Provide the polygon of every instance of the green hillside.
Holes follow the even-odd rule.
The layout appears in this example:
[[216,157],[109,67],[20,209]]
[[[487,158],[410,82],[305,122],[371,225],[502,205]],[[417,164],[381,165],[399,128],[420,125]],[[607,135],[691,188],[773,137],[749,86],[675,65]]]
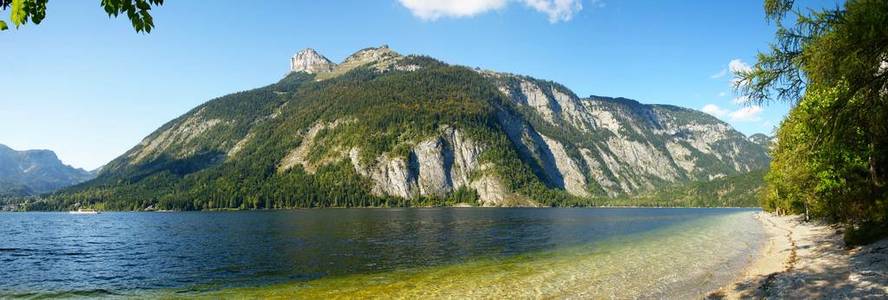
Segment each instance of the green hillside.
[[[136,146],[107,165],[96,179],[31,202],[27,209],[68,209],[79,205],[114,210],[171,209],[175,210],[454,205],[460,203],[490,206],[569,206],[602,203],[601,199],[630,198],[673,186],[714,176],[737,175],[768,165],[764,148],[747,141],[744,136],[709,115],[685,108],[646,105],[630,100],[598,97],[581,99],[561,85],[532,78],[449,65],[424,56],[402,56],[384,47],[361,50],[318,80],[319,74],[293,72],[275,84],[214,99],[163,125]],[[525,103],[545,100],[552,112]],[[697,131],[711,133],[715,127],[717,138],[699,137]],[[607,125],[596,117],[614,120]]]

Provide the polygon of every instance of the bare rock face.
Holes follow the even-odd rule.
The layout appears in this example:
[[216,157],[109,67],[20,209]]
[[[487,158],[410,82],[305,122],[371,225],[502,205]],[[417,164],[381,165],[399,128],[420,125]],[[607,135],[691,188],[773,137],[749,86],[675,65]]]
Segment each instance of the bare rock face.
[[[518,75],[488,71],[479,72],[497,83],[497,88],[515,105],[525,109],[520,116],[500,115],[500,121],[509,137],[529,161],[536,164],[550,186],[561,188],[574,195],[585,197],[593,191],[599,195],[613,197],[623,194],[629,195],[655,189],[659,184],[680,182],[687,180],[702,180],[762,168],[767,161],[760,150],[751,146],[744,136],[723,122],[691,110],[667,105],[645,105],[629,99],[600,97],[580,98],[559,84]],[[575,144],[571,141],[582,140],[582,144]],[[757,136],[753,143],[763,139]]]
[[386,45],[381,45],[383,46],[367,48],[360,50],[346,58],[343,62],[343,64],[358,64],[358,65],[378,62],[400,57],[401,55],[391,49]]
[[385,194],[397,196],[404,198],[412,198],[418,195],[418,190],[416,180],[416,176],[403,158],[392,158],[385,155],[378,158],[379,162],[375,169],[367,170],[372,178],[377,182],[372,191],[377,194]]
[[[477,180],[472,182],[471,187],[476,190],[479,196],[479,201],[482,206],[489,207],[504,206],[511,205],[507,203],[509,194],[510,194],[507,188],[494,176],[489,175],[485,175]],[[485,169],[491,167],[485,165]],[[531,205],[523,205],[526,206],[535,206],[529,203]]]
[[577,162],[567,153],[563,144],[556,140],[542,136],[545,143],[554,159],[555,167],[563,180],[561,186],[569,193],[578,196],[590,196],[586,190],[586,185],[587,181],[586,177],[580,169]]
[[760,145],[764,147],[771,147],[772,144],[775,140],[775,138],[764,134],[758,133],[759,134],[754,134],[748,137],[748,140],[753,143]]
[[[436,135],[414,144],[405,158],[389,153],[382,154],[368,164],[361,161],[361,149],[353,148],[340,158],[349,160],[357,173],[371,180],[373,193],[377,195],[387,195],[408,198],[423,196],[444,198],[453,191],[463,187],[473,188],[478,192],[480,204],[488,206],[501,206],[509,193],[496,177],[488,175],[474,176],[483,169],[480,164],[480,156],[486,149],[482,144],[467,138],[457,129],[449,126],[443,126]],[[306,164],[305,158],[294,153],[302,153],[299,146],[284,160],[295,164]],[[306,138],[312,139],[313,128],[309,129]],[[310,141],[301,143],[311,148]],[[335,160],[324,160],[329,163]]]
[[136,164],[147,160],[156,158],[168,150],[171,146],[178,145],[187,145],[174,153],[172,157],[181,158],[193,155],[197,145],[191,145],[191,142],[218,126],[226,124],[226,122],[220,119],[203,117],[205,109],[200,109],[195,113],[176,125],[159,132],[142,140],[136,149],[127,154],[130,159],[130,164]]
[[314,74],[332,71],[337,65],[318,53],[313,49],[307,48],[294,55],[291,59],[290,64],[290,72],[305,72],[310,74]]
[[302,141],[299,146],[289,152],[283,159],[278,167],[278,171],[281,172],[285,171],[297,165],[301,165],[308,172],[313,173],[316,168],[308,160],[309,153],[315,144],[315,140],[319,132],[328,128],[334,128],[339,124],[335,122],[330,124],[319,122],[301,134],[302,138]]
[[[485,150],[480,144],[464,137],[458,129],[445,126],[440,130],[438,135],[414,145],[407,158],[393,157],[383,155],[377,158],[374,166],[362,166],[358,158],[358,150],[353,150],[350,154],[350,158],[358,173],[371,178],[374,182],[373,193],[384,194],[399,196],[407,198],[419,195],[423,196],[444,197],[451,192],[462,187],[473,186],[472,174],[479,168],[479,156]],[[480,197],[481,202],[496,202],[500,195],[485,194]]]
[[443,197],[450,192],[453,186],[450,176],[446,169],[454,164],[452,162],[453,153],[446,147],[441,139],[436,138],[430,140],[424,141],[416,145],[410,156],[411,161],[415,160],[415,164],[418,168],[418,185],[420,194],[425,195],[433,195],[439,197]]

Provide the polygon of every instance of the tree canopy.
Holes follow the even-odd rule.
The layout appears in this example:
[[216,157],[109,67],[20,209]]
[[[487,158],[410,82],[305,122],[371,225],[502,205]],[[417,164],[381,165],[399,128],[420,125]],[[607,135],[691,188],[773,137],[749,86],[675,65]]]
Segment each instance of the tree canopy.
[[[765,0],[765,9],[768,20],[777,24],[776,37],[768,52],[759,54],[756,65],[750,70],[736,73],[735,88],[753,103],[780,101],[795,104],[778,129],[776,146],[772,151],[773,159],[762,204],[765,209],[791,213],[800,213],[850,225],[852,229],[869,224],[884,229],[888,213],[888,195],[885,184],[888,177],[888,68],[888,2],[881,0],[849,0],[842,6],[820,10],[802,10],[795,7],[793,0]],[[795,20],[786,25],[785,17],[795,15]]]
[[[159,6],[163,4],[163,0],[101,0],[100,5],[108,15],[116,17],[122,14],[127,16],[136,32],[143,32],[150,33],[154,26],[153,19],[149,12],[153,6]],[[48,0],[0,0],[0,10],[9,10],[9,20],[14,27],[18,28],[28,23],[40,24],[46,16],[46,8]],[[0,19],[0,30],[8,30],[9,24],[5,21]]]

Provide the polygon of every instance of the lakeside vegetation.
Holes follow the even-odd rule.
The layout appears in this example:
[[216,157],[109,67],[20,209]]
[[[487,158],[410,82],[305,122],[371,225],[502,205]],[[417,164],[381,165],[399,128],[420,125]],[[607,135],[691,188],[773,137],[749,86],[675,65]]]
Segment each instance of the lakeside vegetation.
[[629,198],[602,199],[596,202],[598,206],[627,206],[650,207],[759,207],[759,195],[763,187],[766,170],[756,170],[748,173],[717,178],[707,181],[698,181],[663,187],[653,192]]
[[[772,152],[773,160],[766,178],[766,187],[762,195],[762,208],[779,213],[798,214],[847,225],[846,240],[850,243],[863,243],[888,234],[888,119],[888,6],[888,2],[881,0],[849,0],[841,6],[819,10],[796,9],[792,0],[765,0],[765,9],[769,20],[778,24],[776,39],[769,52],[759,54],[757,63],[751,70],[738,73],[737,89],[754,104],[776,101],[790,102],[794,106],[777,131],[777,143]],[[784,25],[786,16],[796,16],[792,25]]]
[[[218,207],[215,201],[230,199],[220,195],[221,191],[210,192],[203,198],[208,200],[196,203],[207,203],[208,207],[195,207],[195,202],[186,201],[187,198],[168,198],[162,204],[134,202],[133,206],[110,206],[105,202],[89,202],[90,194],[80,193],[75,197],[48,195],[50,196],[16,197],[0,198],[1,210],[18,211],[64,211],[83,203],[88,207],[102,210],[222,210],[281,209],[339,207],[422,207],[479,206],[477,191],[469,188],[460,188],[444,198],[428,197],[419,197],[412,199],[405,199],[397,197],[383,197],[372,195],[360,186],[364,183],[356,183],[350,188],[325,189],[323,185],[331,183],[317,182],[303,172],[285,179],[272,181],[265,190],[270,192],[269,196],[259,201],[256,207],[239,206],[234,203],[221,203]],[[698,181],[662,187],[656,191],[633,197],[618,197],[614,198],[598,197],[583,198],[566,195],[566,201],[548,203],[547,207],[759,207],[759,196],[763,188],[765,170],[757,170],[749,173],[718,178],[710,181]],[[334,166],[322,168],[319,172],[326,175],[320,178],[329,178],[336,175],[338,170]],[[134,195],[138,197],[140,192],[133,190]],[[278,184],[288,186],[282,190]],[[131,201],[125,201],[120,204],[127,204]]]

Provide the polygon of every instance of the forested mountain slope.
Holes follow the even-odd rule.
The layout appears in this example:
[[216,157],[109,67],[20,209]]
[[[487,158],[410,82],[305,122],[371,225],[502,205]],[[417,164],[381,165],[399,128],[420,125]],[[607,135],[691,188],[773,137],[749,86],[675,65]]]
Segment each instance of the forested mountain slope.
[[755,143],[716,118],[698,111],[669,105],[645,105],[633,100],[593,96],[582,98],[557,83],[517,75],[452,66],[425,56],[403,56],[386,47],[362,49],[336,65],[311,49],[299,53],[289,62],[293,71],[278,83],[213,99],[163,126],[103,168],[97,179],[50,196],[39,208],[66,208],[78,203],[112,209],[192,209],[412,205],[449,205],[463,202],[488,206],[557,206],[594,204],[597,199],[636,196],[681,183],[741,174],[767,167],[766,147]]

